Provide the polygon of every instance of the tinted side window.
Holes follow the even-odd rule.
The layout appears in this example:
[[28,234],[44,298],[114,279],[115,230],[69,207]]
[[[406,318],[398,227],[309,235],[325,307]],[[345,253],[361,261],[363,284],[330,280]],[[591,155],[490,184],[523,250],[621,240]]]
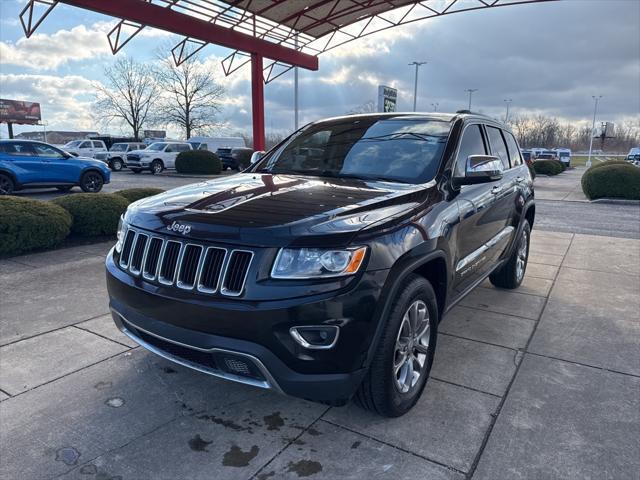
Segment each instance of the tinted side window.
[[32,144],[25,142],[15,142],[10,144],[10,146],[8,149],[8,153],[18,156],[35,156],[36,154],[33,149]]
[[90,141],[85,141],[78,147],[83,149],[86,148],[92,148],[91,143]]
[[508,151],[501,132],[498,128],[487,126],[486,129],[490,144],[492,153],[493,155],[498,157],[502,162],[505,170],[510,168],[509,161]]
[[190,150],[189,146],[181,144],[177,145],[176,146],[176,151],[180,152],[184,152]]
[[520,150],[515,139],[511,133],[503,131],[504,136],[506,140],[512,167],[517,166],[522,164],[522,159]]
[[486,155],[487,153],[480,125],[470,125],[464,130],[462,138],[460,142],[456,164],[455,176],[464,176],[466,160],[471,155]]
[[40,144],[34,144],[33,146],[37,156],[43,157],[58,158],[64,158],[61,152],[54,148],[48,145]]
[[98,141],[93,141],[93,147],[96,148],[104,148],[102,142]]

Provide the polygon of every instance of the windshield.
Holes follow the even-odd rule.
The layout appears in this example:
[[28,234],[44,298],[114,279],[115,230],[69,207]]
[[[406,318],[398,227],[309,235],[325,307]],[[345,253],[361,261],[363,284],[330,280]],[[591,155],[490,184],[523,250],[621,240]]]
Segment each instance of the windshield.
[[125,143],[116,143],[111,146],[110,151],[115,152],[122,152],[127,150],[127,144]]
[[434,179],[449,135],[450,124],[445,121],[404,118],[368,118],[343,120],[312,125],[304,129],[271,155],[265,157],[252,170],[258,172],[338,177],[346,177],[392,181],[406,183],[424,183]]
[[64,147],[69,148],[74,148],[78,147],[81,142],[82,144],[82,141],[71,141],[64,145]]
[[559,155],[561,158],[570,157],[570,153],[568,152],[559,152]]
[[155,142],[157,143],[153,143],[146,148],[146,150],[153,151],[163,151],[167,144],[163,142]]
[[540,154],[538,157],[538,159],[551,159],[556,156],[555,155],[549,154]]

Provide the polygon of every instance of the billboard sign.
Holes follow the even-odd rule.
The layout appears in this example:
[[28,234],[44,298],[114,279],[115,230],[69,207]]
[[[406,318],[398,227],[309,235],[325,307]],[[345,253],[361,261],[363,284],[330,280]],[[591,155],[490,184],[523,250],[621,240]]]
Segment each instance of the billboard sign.
[[41,119],[40,103],[2,99],[0,99],[0,123],[33,124],[38,124]]
[[614,138],[615,136],[615,127],[614,123],[610,122],[602,122],[601,124],[601,128],[600,132],[598,136],[600,137],[609,138]]
[[378,88],[378,112],[395,112],[397,103],[397,89],[391,87],[380,85]]
[[143,138],[166,138],[166,131],[164,130],[144,130],[143,133]]

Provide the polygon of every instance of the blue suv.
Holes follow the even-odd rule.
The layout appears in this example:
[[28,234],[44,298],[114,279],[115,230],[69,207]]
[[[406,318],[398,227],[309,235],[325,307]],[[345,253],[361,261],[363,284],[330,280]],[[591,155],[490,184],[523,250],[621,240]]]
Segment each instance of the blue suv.
[[75,186],[79,186],[85,192],[99,192],[104,184],[109,183],[110,179],[110,170],[106,164],[97,160],[80,157],[75,157],[57,148],[45,143],[34,141],[10,140],[0,140],[0,195],[7,195],[24,188],[34,188],[55,187],[61,191],[69,191]]

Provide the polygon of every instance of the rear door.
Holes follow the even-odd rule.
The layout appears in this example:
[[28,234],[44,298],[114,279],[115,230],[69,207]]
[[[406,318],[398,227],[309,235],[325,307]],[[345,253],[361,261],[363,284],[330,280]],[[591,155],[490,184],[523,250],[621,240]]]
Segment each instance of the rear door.
[[3,146],[3,150],[6,156],[6,160],[10,163],[19,183],[22,184],[34,183],[47,180],[40,180],[47,175],[43,162],[36,155],[30,142],[8,142]]
[[77,150],[79,154],[79,156],[89,157],[93,157],[93,154],[94,148],[91,140],[85,140],[79,145]]

